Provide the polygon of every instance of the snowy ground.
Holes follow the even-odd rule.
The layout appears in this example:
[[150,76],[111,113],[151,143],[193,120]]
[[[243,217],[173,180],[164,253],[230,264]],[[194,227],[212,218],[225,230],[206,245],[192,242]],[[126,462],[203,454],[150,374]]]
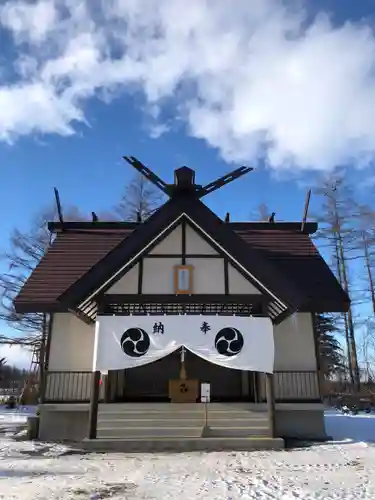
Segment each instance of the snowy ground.
[[[303,499],[375,499],[375,442],[375,419],[375,415],[343,416],[333,411],[326,411],[326,431],[336,439],[332,443],[279,452],[158,454],[154,455],[128,454],[83,454],[64,446],[15,440],[4,436],[0,438],[0,499],[29,500],[35,499],[86,500],[112,499],[119,500],[154,499],[158,500],[181,499],[191,500],[195,498],[216,500],[227,499],[275,499],[280,500]],[[33,408],[10,414],[0,409],[0,427],[5,433],[7,428],[15,432]]]

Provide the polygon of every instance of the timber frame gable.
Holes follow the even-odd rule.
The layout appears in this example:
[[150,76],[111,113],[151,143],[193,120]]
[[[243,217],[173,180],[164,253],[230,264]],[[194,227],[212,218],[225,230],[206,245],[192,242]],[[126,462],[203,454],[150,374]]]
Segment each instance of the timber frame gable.
[[266,261],[259,252],[253,249],[247,244],[224,222],[199,200],[189,196],[179,196],[168,201],[148,219],[137,227],[128,237],[109,253],[66,291],[58,299],[72,309],[77,309],[86,314],[96,313],[95,303],[114,283],[128,272],[143,256],[149,252],[166,237],[183,221],[190,225],[198,234],[217,250],[220,255],[229,260],[238,271],[267,297],[269,315],[275,322],[280,314],[283,317],[296,311],[304,299],[299,290],[295,289],[286,276],[275,266]]

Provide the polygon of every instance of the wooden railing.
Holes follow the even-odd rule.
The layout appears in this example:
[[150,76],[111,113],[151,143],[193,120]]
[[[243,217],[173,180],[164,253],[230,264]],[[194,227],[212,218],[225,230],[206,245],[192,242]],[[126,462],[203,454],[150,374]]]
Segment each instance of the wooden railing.
[[[44,402],[65,403],[69,403],[89,402],[90,398],[92,376],[92,372],[68,371],[51,371],[46,373],[46,388]],[[320,401],[319,385],[317,372],[313,371],[276,371],[274,374],[274,388],[275,400],[278,402],[312,402]],[[265,382],[265,375],[259,372],[258,377],[258,401],[262,402],[266,400]],[[99,399],[104,401],[104,386],[100,385]]]
[[[319,386],[318,375],[316,371],[274,371],[274,393],[276,402],[317,402],[321,400]],[[262,402],[266,400],[265,383],[265,377],[263,374],[259,374],[259,398]]]
[[77,402],[89,402],[91,389],[92,372],[72,371],[49,371],[46,375],[46,385],[44,401],[46,403],[53,402],[58,403]]

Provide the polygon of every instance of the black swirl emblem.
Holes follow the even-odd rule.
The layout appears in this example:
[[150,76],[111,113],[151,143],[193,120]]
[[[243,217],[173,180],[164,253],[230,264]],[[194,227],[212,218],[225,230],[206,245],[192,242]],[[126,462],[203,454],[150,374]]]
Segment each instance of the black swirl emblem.
[[217,334],[215,338],[215,346],[219,354],[230,357],[236,355],[240,353],[242,349],[244,344],[244,340],[243,336],[240,331],[235,328],[231,327],[227,327],[220,330]]
[[150,346],[150,340],[149,336],[143,329],[139,328],[130,328],[124,332],[121,338],[121,348],[125,354],[131,357],[140,357],[147,353]]

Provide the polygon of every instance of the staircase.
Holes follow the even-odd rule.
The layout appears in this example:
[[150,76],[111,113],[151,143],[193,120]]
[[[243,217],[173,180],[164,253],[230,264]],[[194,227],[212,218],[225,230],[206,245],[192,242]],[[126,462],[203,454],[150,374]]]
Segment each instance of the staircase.
[[282,449],[284,445],[283,439],[271,438],[268,417],[263,405],[252,405],[248,403],[211,403],[207,405],[207,427],[205,405],[197,403],[121,403],[119,404],[101,404],[98,411],[97,440],[85,440],[84,446],[92,450],[141,451],[192,451],[275,449]]

